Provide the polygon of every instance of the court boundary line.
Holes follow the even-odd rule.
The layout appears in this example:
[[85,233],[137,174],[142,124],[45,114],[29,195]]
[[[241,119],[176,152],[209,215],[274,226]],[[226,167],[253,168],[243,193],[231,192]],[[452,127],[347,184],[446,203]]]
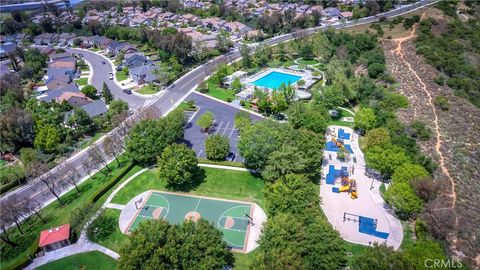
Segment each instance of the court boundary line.
[[[243,205],[236,205],[238,206],[234,206],[224,211],[220,216],[217,222],[217,228],[219,228],[223,230],[230,230],[234,231],[243,232],[245,236],[245,239],[244,239],[242,248],[233,248],[232,246],[232,250],[236,250],[239,252],[247,253],[246,252],[246,244],[248,239],[248,235],[249,229],[251,225],[250,222],[247,226],[247,229],[245,230],[231,229],[227,229],[220,225],[220,219],[225,216],[226,218],[225,213],[226,213],[231,210],[236,208],[243,207],[247,207]],[[225,237],[223,239],[228,243],[233,246],[234,246],[238,247],[239,245],[232,244],[231,242],[227,241]],[[250,212],[251,214],[251,209],[254,207],[253,204],[250,207]],[[249,219],[245,219],[243,220],[247,220]]]
[[155,190],[150,190],[151,192],[155,192],[168,194],[180,196],[189,197],[203,198],[206,199],[222,201],[227,201],[231,202],[248,204],[253,206],[254,203],[252,202],[239,200],[231,199],[227,199],[215,197],[211,197],[199,195],[197,195],[189,193],[178,193],[165,191]]
[[[245,237],[243,249],[242,251],[246,254],[247,247],[249,238],[250,236],[250,229],[253,225],[249,223],[249,226],[247,226],[247,231]],[[253,219],[253,210],[255,206],[255,204],[253,204],[250,210],[249,216],[252,217],[252,221]]]
[[169,200],[162,195],[160,194],[154,194],[153,190],[152,193],[152,195],[154,195],[162,197],[167,203],[167,211],[164,217],[162,218],[166,218],[169,213],[170,207],[170,205]]
[[[130,229],[132,225],[137,218],[140,212],[140,211],[138,208],[136,212],[134,215],[134,216],[130,222],[125,230],[124,234],[130,235],[131,234]],[[146,197],[146,198],[140,208],[141,210],[143,207],[146,203],[150,197],[153,191],[149,191]]]

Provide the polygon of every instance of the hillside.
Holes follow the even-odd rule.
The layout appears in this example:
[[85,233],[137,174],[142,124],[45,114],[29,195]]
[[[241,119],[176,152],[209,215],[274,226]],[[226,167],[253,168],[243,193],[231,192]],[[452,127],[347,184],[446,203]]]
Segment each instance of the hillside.
[[[419,24],[413,28],[412,32],[401,38],[387,39],[383,41],[388,70],[399,84],[397,91],[408,97],[410,106],[397,114],[406,124],[417,120],[426,124],[433,133],[430,139],[420,142],[422,152],[432,157],[439,166],[434,174],[435,184],[438,188],[438,196],[427,204],[421,218],[429,225],[431,234],[439,239],[445,239],[449,244],[449,248],[453,255],[464,256],[475,264],[480,265],[480,242],[477,238],[480,234],[480,216],[477,212],[479,207],[480,173],[477,166],[480,162],[479,140],[480,128],[480,113],[478,95],[480,89],[478,77],[479,69],[478,40],[478,5],[473,7],[477,12],[464,12],[457,17],[456,9],[443,4],[423,11]],[[464,9],[469,9],[464,5],[458,5]]]

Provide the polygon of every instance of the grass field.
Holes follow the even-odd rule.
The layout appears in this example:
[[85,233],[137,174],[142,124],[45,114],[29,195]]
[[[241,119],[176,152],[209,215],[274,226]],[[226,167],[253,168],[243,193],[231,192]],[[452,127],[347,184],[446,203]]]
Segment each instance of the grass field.
[[123,70],[121,71],[117,71],[115,74],[116,79],[119,81],[127,80],[128,78],[128,72],[124,72]]
[[138,93],[143,94],[154,94],[158,92],[158,88],[154,86],[150,85],[146,85],[144,86],[138,90],[137,91]]
[[317,60],[313,59],[299,59],[297,62],[301,64],[308,65],[315,65],[319,63]]
[[81,78],[77,80],[75,80],[76,83],[81,86],[89,84],[88,83],[88,78]]
[[[260,179],[246,172],[226,170],[207,168],[203,168],[205,172],[205,180],[190,192],[192,194],[213,197],[228,199],[243,200],[254,202],[262,206],[264,198],[263,193],[264,184]],[[148,190],[166,190],[166,180],[159,180],[157,168],[146,171],[126,185],[123,189],[119,191],[113,199],[111,203],[123,204],[127,204],[132,198],[141,193]]]
[[208,83],[209,89],[209,90],[207,94],[211,96],[227,102],[229,101],[229,98],[231,102],[232,101],[235,99],[235,93],[233,90],[229,89],[222,88],[212,83]]
[[[99,172],[94,175],[89,179],[78,186],[82,192],[78,194],[74,189],[67,193],[61,197],[65,204],[61,205],[57,200],[44,208],[43,215],[47,222],[45,225],[39,219],[35,219],[31,225],[23,224],[22,227],[25,232],[22,236],[15,227],[10,230],[10,238],[18,243],[19,247],[12,249],[8,247],[2,241],[2,259],[1,263],[2,269],[10,269],[20,261],[24,261],[27,256],[27,250],[29,246],[37,240],[38,232],[43,230],[69,222],[72,211],[77,208],[81,208],[85,207],[87,203],[95,192],[107,181],[121,172],[115,160],[109,166],[113,171],[106,176]],[[120,180],[117,186],[133,174],[141,169],[141,167],[136,166]],[[99,206],[103,204],[108,196],[115,187],[103,195],[97,202],[95,206]],[[121,168],[128,165],[125,155],[119,158],[122,162]],[[10,259],[4,260],[7,251],[11,255]]]
[[117,262],[112,258],[104,254],[97,251],[93,251],[74,255],[52,262],[36,268],[38,270],[76,270],[80,269],[85,270],[114,270],[117,266]]

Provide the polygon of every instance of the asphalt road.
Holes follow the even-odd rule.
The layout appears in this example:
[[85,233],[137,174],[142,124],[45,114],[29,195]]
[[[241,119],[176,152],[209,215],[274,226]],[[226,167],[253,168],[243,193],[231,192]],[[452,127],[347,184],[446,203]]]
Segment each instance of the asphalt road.
[[[108,72],[113,71],[108,62],[104,66],[101,62],[103,57],[91,52],[80,51],[84,56],[91,60],[94,70],[93,84],[100,90],[102,83],[106,80],[109,87],[115,97],[125,100],[134,108],[143,105],[152,105],[158,107],[163,114],[167,113],[188,96],[189,93],[193,91],[194,87],[215,71],[217,66],[222,63],[226,63],[234,61],[240,58],[240,53],[236,51],[218,57],[201,66],[198,67],[177,80],[162,96],[147,100],[137,96],[124,94],[118,86],[112,81],[108,81]],[[3,195],[0,199],[1,204],[8,202],[8,198],[14,194],[20,197],[29,197],[39,203],[45,205],[54,199],[53,195],[42,184],[35,181]],[[439,1],[423,0],[414,4],[407,6],[378,15],[374,17],[364,18],[343,24],[331,26],[336,29],[346,28],[352,26],[373,22],[378,20],[380,16],[391,17],[397,16],[423,6],[429,5]],[[66,161],[72,163],[78,170],[81,175],[86,178],[86,173],[80,168],[88,156],[83,152],[80,153]],[[265,41],[255,47],[266,45],[274,45],[294,38],[294,34],[285,34]],[[308,34],[312,34],[326,29],[326,26],[321,26],[303,31]],[[102,139],[95,143],[101,145]],[[68,187],[69,190],[74,187]],[[72,51],[75,49],[67,49]]]
[[112,94],[116,99],[120,99],[126,101],[131,109],[135,109],[141,106],[145,103],[145,98],[132,94],[125,94],[122,88],[117,85],[113,80],[109,80],[109,72],[115,73],[108,61],[105,57],[96,53],[91,52],[84,50],[70,48],[66,49],[66,51],[77,55],[81,54],[83,59],[87,61],[91,65],[93,69],[92,84],[98,91],[102,91],[103,83],[105,81]]
[[[239,135],[238,131],[234,126],[234,116],[241,110],[230,105],[224,104],[194,92],[185,99],[194,101],[199,110],[196,112],[190,114],[189,120],[185,129],[184,138],[185,143],[195,151],[198,157],[202,158],[206,158],[205,147],[205,141],[208,136],[214,134],[218,134],[227,137],[230,143],[230,152],[236,153],[234,161],[243,162],[243,159],[239,153],[237,146]],[[198,118],[206,112],[212,112],[215,120],[214,125],[208,134],[204,133],[198,125],[195,124]],[[257,121],[263,119],[259,115],[250,114],[252,121]]]

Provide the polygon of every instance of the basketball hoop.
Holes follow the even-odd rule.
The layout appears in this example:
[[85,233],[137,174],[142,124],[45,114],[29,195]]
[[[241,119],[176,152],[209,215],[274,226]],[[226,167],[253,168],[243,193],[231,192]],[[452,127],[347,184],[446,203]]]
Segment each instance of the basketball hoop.
[[141,204],[143,200],[142,196],[138,201],[135,201],[135,204],[136,210],[139,210],[138,204]]

